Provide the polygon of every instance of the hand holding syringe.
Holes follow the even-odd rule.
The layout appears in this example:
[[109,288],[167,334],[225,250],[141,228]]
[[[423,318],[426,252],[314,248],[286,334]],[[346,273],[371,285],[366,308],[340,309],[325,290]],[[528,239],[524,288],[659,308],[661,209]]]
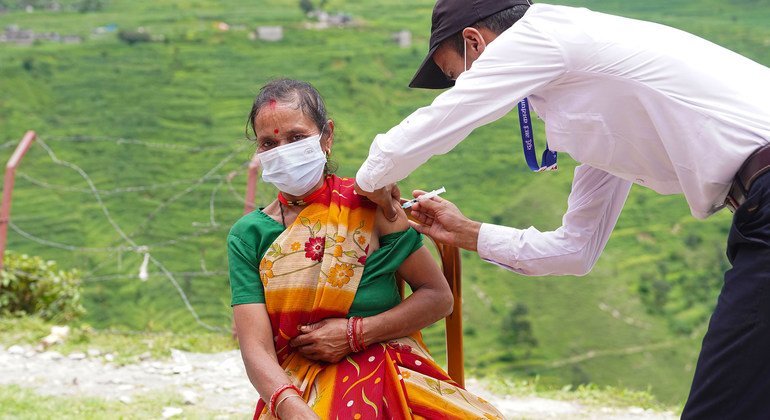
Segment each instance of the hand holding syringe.
[[403,209],[408,209],[418,202],[426,200],[431,198],[436,197],[441,194],[446,192],[445,188],[441,186],[441,188],[424,194],[414,199],[407,201],[401,205]]

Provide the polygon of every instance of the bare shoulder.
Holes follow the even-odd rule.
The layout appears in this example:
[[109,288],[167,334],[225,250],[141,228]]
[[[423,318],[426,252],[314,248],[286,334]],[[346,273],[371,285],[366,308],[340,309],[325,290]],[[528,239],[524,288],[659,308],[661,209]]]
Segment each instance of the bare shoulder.
[[407,230],[409,227],[406,214],[400,206],[398,208],[397,218],[393,221],[389,221],[384,215],[381,208],[377,209],[375,224],[376,233],[381,237],[388,234]]
[[269,216],[281,224],[281,216],[278,199],[276,199],[264,208],[262,212]]

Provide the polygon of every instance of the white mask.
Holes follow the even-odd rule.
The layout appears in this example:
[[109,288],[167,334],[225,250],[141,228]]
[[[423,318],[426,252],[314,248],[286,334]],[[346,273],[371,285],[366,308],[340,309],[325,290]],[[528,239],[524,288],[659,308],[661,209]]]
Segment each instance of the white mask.
[[310,192],[322,177],[327,160],[320,144],[321,134],[310,137],[257,154],[262,167],[262,179],[266,182],[273,184],[281,191],[294,196],[301,196]]

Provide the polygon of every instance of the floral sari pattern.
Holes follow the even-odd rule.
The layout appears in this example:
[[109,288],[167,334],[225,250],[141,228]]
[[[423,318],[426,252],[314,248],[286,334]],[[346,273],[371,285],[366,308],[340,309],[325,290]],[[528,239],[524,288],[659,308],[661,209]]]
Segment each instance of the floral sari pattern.
[[[373,204],[355,194],[352,180],[329,175],[322,195],[303,210],[295,222],[275,240],[260,263],[260,277],[265,289],[265,300],[272,327],[278,360],[289,378],[302,391],[302,397],[322,419],[502,418],[492,406],[459,387],[433,360],[427,351],[419,333],[385,343],[373,343],[364,351],[352,354],[335,364],[311,361],[294,351],[287,343],[298,334],[298,326],[316,322],[328,318],[344,318],[348,313],[363,273],[377,209]],[[260,400],[254,418],[271,419],[264,402]]]

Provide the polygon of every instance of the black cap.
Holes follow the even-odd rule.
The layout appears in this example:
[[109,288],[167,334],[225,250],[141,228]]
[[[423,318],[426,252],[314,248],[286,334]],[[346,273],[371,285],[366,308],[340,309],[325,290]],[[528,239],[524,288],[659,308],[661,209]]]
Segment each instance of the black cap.
[[437,0],[433,10],[430,42],[428,54],[410,83],[408,87],[415,88],[444,89],[453,86],[454,82],[448,79],[438,66],[433,59],[433,55],[444,40],[466,28],[494,14],[518,5],[530,5],[530,0]]

